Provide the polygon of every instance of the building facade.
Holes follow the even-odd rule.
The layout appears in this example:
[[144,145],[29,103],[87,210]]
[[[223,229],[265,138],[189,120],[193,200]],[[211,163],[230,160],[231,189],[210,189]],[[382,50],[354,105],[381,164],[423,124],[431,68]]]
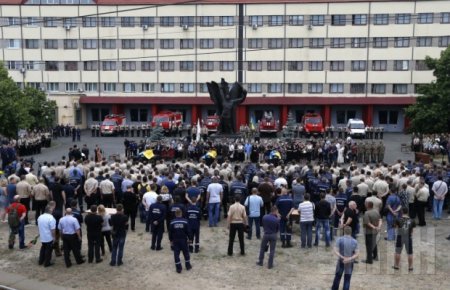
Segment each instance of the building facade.
[[269,110],[284,124],[290,111],[299,122],[305,112],[319,112],[327,125],[341,126],[350,118],[362,118],[367,125],[384,126],[386,131],[402,131],[407,124],[403,109],[414,102],[418,86],[432,81],[434,77],[423,61],[426,56],[437,57],[450,43],[450,1],[414,1],[294,0],[290,1],[242,0],[167,1],[155,0],[0,0],[0,17],[1,59],[12,77],[20,86],[29,85],[43,90],[58,103],[58,121],[85,127],[99,122],[109,113],[124,113],[130,123],[148,122],[153,115],[162,110],[177,110],[183,112],[185,123],[192,123],[215,112],[205,82],[224,78],[229,82],[240,81],[248,91],[247,100],[238,108],[237,124],[242,125],[261,118],[264,111]]

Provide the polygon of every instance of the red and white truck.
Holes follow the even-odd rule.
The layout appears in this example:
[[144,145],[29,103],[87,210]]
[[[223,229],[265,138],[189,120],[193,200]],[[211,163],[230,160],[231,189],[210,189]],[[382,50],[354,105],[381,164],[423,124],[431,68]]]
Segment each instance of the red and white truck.
[[206,121],[205,119],[204,123],[208,130],[208,134],[209,133],[217,132],[219,125],[220,120],[219,116],[215,115],[211,115],[213,116],[207,116]]
[[265,112],[264,116],[263,116],[259,122],[259,132],[263,134],[276,134],[279,130],[279,120],[277,120],[273,117],[272,112]]
[[304,115],[303,114],[302,121],[303,133],[310,136],[313,135],[322,135],[323,137],[324,131],[323,121],[321,115],[317,113],[308,113]]
[[118,135],[120,126],[122,126],[126,124],[126,116],[121,114],[108,114],[110,115],[106,115],[100,127],[100,132],[101,136],[107,136]]
[[151,124],[152,128],[154,128],[158,126],[161,126],[166,133],[170,133],[175,132],[180,129],[181,130],[183,117],[181,112],[162,111],[155,115],[153,117]]

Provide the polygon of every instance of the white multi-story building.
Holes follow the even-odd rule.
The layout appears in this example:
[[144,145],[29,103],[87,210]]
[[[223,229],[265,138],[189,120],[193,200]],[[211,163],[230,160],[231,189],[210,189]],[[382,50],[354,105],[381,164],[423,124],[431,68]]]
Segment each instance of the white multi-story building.
[[267,109],[284,124],[290,111],[299,121],[305,112],[314,111],[322,114],[325,124],[344,125],[350,117],[362,118],[369,125],[384,126],[387,131],[401,131],[407,124],[403,109],[415,100],[417,85],[431,82],[434,78],[424,62],[426,56],[437,57],[450,44],[450,1],[316,0],[235,0],[177,1],[146,0],[0,0],[0,36],[2,41],[0,58],[18,85],[31,85],[46,91],[49,97],[57,101],[59,122],[84,126],[100,122],[107,113],[125,113],[129,122],[146,122],[159,111],[168,109],[182,111],[186,122],[193,122],[214,112],[205,83],[212,80],[219,81],[223,76],[228,82],[240,81],[249,92],[246,101],[238,108],[237,124],[246,124],[251,119],[258,120]]

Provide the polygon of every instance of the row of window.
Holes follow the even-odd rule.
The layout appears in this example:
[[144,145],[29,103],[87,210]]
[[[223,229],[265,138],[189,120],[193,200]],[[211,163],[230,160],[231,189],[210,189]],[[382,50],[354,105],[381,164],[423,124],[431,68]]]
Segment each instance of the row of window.
[[[373,71],[385,71],[389,70],[398,71],[410,71],[411,60],[396,60],[392,61],[382,60],[372,60],[370,68],[365,60],[355,60],[353,61],[310,61],[306,62],[302,61],[247,61],[245,69],[249,71],[301,71],[305,70],[314,71],[323,71],[327,69],[331,71],[366,71],[370,69]],[[100,62],[100,68],[98,61],[86,61],[82,62],[72,61],[57,62],[59,61],[44,61],[44,70],[49,71],[76,71],[80,70],[87,71],[116,71],[119,64],[122,71],[136,71],[140,69],[142,71],[157,71],[157,62],[153,61],[143,61],[139,62],[133,61],[104,61]],[[159,71],[175,71],[176,66],[181,71],[194,71],[196,68],[194,61],[159,61]],[[6,67],[10,70],[19,70],[23,68],[27,70],[38,70],[40,66],[39,62],[28,61],[24,63],[21,61],[6,61]],[[213,71],[217,70],[217,64],[213,61],[197,61],[197,69],[200,71]],[[238,65],[233,61],[220,61],[218,64],[218,70],[223,71],[234,71]],[[417,71],[429,70],[424,60],[416,60],[413,68]]]
[[[123,39],[118,41],[114,39],[104,39],[100,40],[94,39],[66,39],[62,40],[54,39],[26,39],[22,41],[19,39],[7,39],[7,48],[12,49],[18,49],[22,46],[26,49],[39,49],[42,44],[44,49],[77,49],[81,47],[84,49],[117,49],[119,43],[121,49],[153,49],[157,48],[162,49],[194,49],[196,42],[199,49],[213,49],[217,47],[225,49],[230,49],[235,48],[237,44],[237,40],[230,38],[225,38],[221,39],[187,39],[162,39],[158,40],[152,39]],[[385,48],[392,47],[401,48],[410,47],[414,42],[416,47],[431,47],[436,44],[440,47],[446,47],[450,45],[450,36],[433,37],[429,36],[421,36],[417,37],[396,37],[392,38],[386,37],[374,37],[370,40],[364,37],[348,38],[329,38],[329,42],[326,38],[261,38],[253,38],[247,39],[247,48],[252,49],[258,49],[267,48],[271,49],[292,48],[323,48],[327,47],[336,48],[366,48],[370,43],[373,48]],[[156,47],[156,43],[159,43],[159,47]]]
[[[237,22],[237,18],[233,16],[221,16],[217,17],[211,16],[183,16],[179,17],[169,16],[158,17],[149,16],[141,17],[127,16],[118,18],[109,16],[101,17],[88,16],[86,17],[74,17],[61,19],[57,17],[43,17],[45,18],[31,17],[22,18],[16,17],[11,17],[3,18],[3,25],[15,26],[23,24],[30,26],[37,26],[42,22],[44,27],[75,27],[79,26],[86,27],[113,27],[117,26],[126,27],[133,27],[137,26],[146,27],[152,27],[158,24],[163,27],[172,27],[178,25],[182,27],[192,27],[196,25],[201,27],[224,26],[233,26]],[[313,26],[322,26],[328,23],[334,26],[357,25],[366,25],[369,23],[376,25],[401,24],[409,24],[413,23],[422,24],[429,24],[438,21],[441,23],[450,23],[450,12],[442,12],[440,13],[419,13],[415,15],[409,13],[387,14],[357,14],[347,15],[343,14],[331,15],[276,15],[264,16],[260,15],[248,16],[246,23],[251,26],[281,26],[285,25],[296,26],[301,26],[307,24]]]
[[[196,83],[164,83],[158,84],[152,83],[85,83],[81,84],[74,82],[59,83],[55,82],[45,83],[46,87],[42,87],[40,83],[27,83],[27,85],[37,88],[46,90],[49,92],[58,92],[62,91],[69,92],[78,92],[82,91],[89,92],[98,92],[100,87],[103,92],[123,92],[127,93],[142,92],[155,92],[159,85],[159,91],[162,93],[172,93],[176,92],[185,93],[194,93],[196,89]],[[294,93],[298,94],[304,92],[304,87],[307,87],[307,93],[324,93],[324,87],[328,85],[328,92],[334,94],[342,94],[346,91],[351,94],[366,94],[366,84],[362,83],[353,83],[349,84],[339,83],[332,83],[328,84],[318,83],[311,83],[307,84],[297,83],[290,83],[286,84],[278,83],[270,83],[266,84],[258,83],[249,83],[246,86],[249,93],[262,93],[264,85],[266,93],[283,93],[284,89],[288,93]],[[408,84],[369,84],[370,88],[370,93],[375,94],[386,94],[389,85],[393,94],[408,94]],[[197,85],[200,93],[208,93],[207,85],[202,83]]]

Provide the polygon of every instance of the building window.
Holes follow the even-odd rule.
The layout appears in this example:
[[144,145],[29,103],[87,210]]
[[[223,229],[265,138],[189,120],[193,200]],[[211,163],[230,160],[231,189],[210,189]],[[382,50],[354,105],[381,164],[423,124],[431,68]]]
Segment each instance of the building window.
[[387,48],[388,46],[388,38],[386,37],[374,37],[373,40],[373,47],[376,48]]
[[366,48],[367,44],[367,39],[365,38],[352,38],[351,41],[351,47],[354,48]]
[[288,86],[288,93],[302,93],[302,84],[300,83],[289,83]]
[[259,83],[250,83],[252,84],[247,84],[247,89],[249,93],[261,93],[262,91],[262,85]]
[[148,120],[148,110],[146,109],[141,109],[133,108],[131,109],[130,110],[130,121],[133,122],[147,122]]
[[385,94],[386,92],[386,84],[372,84],[372,91],[371,89],[372,94]]
[[280,83],[269,83],[268,86],[268,93],[281,93],[282,91],[282,84]]
[[375,71],[386,71],[387,67],[387,61],[385,60],[373,60],[372,63],[372,70]]
[[394,63],[394,70],[397,71],[405,71],[409,70],[409,61],[407,60],[395,60]]
[[410,45],[410,38],[408,37],[395,37],[394,42],[394,46],[397,47],[409,47]]
[[8,48],[12,49],[16,49],[20,48],[21,44],[20,46],[20,40],[18,39],[9,39],[8,42]]
[[140,17],[140,25],[141,27],[145,26],[149,27],[153,27],[154,25],[155,20],[154,17]]
[[96,27],[97,25],[97,18],[95,17],[82,17],[82,26],[85,27]]
[[77,18],[63,18],[63,26],[66,27],[76,27],[77,22]]
[[344,92],[344,84],[340,83],[331,83],[329,87],[330,93],[341,94]]
[[315,26],[323,26],[325,21],[325,16],[323,15],[311,15],[310,18],[310,25]]
[[173,27],[174,25],[174,17],[168,16],[164,17],[160,17],[160,26],[163,27]]
[[153,61],[142,61],[141,64],[141,71],[155,71],[156,67],[155,62]]
[[97,49],[97,40],[95,39],[84,39],[83,42],[83,49]]
[[180,39],[180,49],[193,49],[194,47],[194,39]]
[[323,71],[323,61],[310,61],[309,64],[309,71]]
[[310,38],[309,41],[309,48],[324,48],[324,38]]
[[45,70],[48,71],[57,71],[59,70],[58,66],[58,62],[56,61],[46,61],[45,64]]
[[174,39],[161,39],[160,42],[160,48],[163,49],[174,49]]
[[29,27],[34,27],[38,26],[38,23],[41,22],[37,20],[39,19],[35,17],[27,17],[26,20],[26,25]]
[[288,71],[302,71],[303,69],[303,62],[301,61],[289,61],[288,64]]
[[300,26],[304,25],[304,16],[302,15],[290,15],[289,18],[289,25],[294,26]]
[[421,24],[426,24],[433,23],[433,13],[419,13],[417,20],[418,23]]
[[345,48],[345,43],[346,45],[345,40],[347,39],[343,38],[331,38],[331,48]]
[[127,16],[125,17],[120,18],[120,26],[125,27],[134,27],[134,17]]
[[194,25],[194,17],[192,16],[183,16],[179,18],[180,22],[180,26],[184,26],[193,27]]
[[113,71],[117,70],[116,66],[116,62],[114,61],[103,61],[102,64],[102,70],[105,71]]
[[37,39],[26,39],[25,42],[25,48],[28,49],[38,49],[39,47],[39,40]]
[[262,71],[262,62],[260,61],[249,61],[247,62],[248,64],[248,70],[251,71]]
[[122,49],[135,49],[135,40],[133,39],[123,39],[122,42]]
[[102,40],[102,49],[116,49],[116,40],[114,39],[106,39]]
[[431,47],[432,45],[432,37],[417,37],[416,44],[417,47]]
[[44,27],[57,27],[57,18],[55,17],[44,17]]
[[321,83],[312,83],[308,84],[308,93],[312,93],[316,94],[323,93],[323,84]]
[[86,71],[97,71],[98,69],[98,62],[96,61],[84,61],[84,65],[83,63],[84,69]]
[[331,18],[331,24],[334,26],[345,26],[346,24],[346,15],[332,15]]
[[263,40],[260,38],[252,38],[248,39],[248,47],[251,48],[262,48],[263,44]]
[[199,64],[199,71],[213,71],[214,69],[214,62],[212,61],[200,61]]
[[221,61],[220,64],[220,71],[233,71],[234,69],[234,62],[232,61]]
[[77,49],[78,47],[78,41],[75,39],[64,39],[63,43],[64,47],[64,49]]
[[194,71],[194,62],[192,61],[180,61],[179,66],[180,64],[180,71]]
[[395,23],[398,24],[410,24],[411,22],[411,14],[406,14],[402,13],[404,14],[396,14],[395,17]]
[[450,12],[442,12],[441,15],[441,23],[444,24],[444,23],[446,24],[450,23]]
[[450,36],[441,36],[440,38],[439,36],[438,46],[441,47],[448,47],[450,44]]
[[289,38],[288,41],[288,47],[291,48],[303,48],[303,38]]
[[41,87],[41,83],[37,82],[29,82],[25,84],[27,85],[25,86],[30,87],[36,89],[40,89]]
[[213,49],[214,47],[214,39],[200,39],[200,48],[203,49]]
[[45,39],[44,42],[44,48],[47,49],[58,49],[58,40],[56,39]]
[[283,48],[283,39],[281,38],[269,38],[268,41],[268,48],[273,49],[279,48]]
[[28,70],[32,70],[37,69],[35,66],[35,62],[33,61],[27,61],[25,64],[25,68]]
[[270,71],[281,71],[283,69],[282,62],[280,61],[268,61],[267,64],[267,70]]
[[263,16],[249,16],[249,25],[252,26],[263,26]]
[[354,71],[365,71],[366,69],[366,61],[351,61],[351,70]]
[[127,93],[131,93],[135,92],[135,84],[133,83],[124,83],[122,84],[123,90],[123,92]]
[[154,92],[155,90],[155,84],[153,83],[142,83],[142,92]]
[[51,83],[47,83],[47,91],[52,92],[58,92],[59,90],[59,83],[53,82],[49,82]]
[[353,94],[364,94],[365,92],[365,84],[361,83],[352,83],[354,84],[350,84],[350,93]]
[[136,69],[136,62],[134,61],[122,61],[122,71],[135,71]]
[[103,91],[108,92],[116,92],[116,83],[103,83]]
[[116,25],[116,21],[115,17],[101,17],[101,26],[104,27],[115,27]]
[[271,15],[273,16],[269,16],[269,26],[282,26],[284,24],[284,20],[282,15]]
[[180,83],[180,92],[183,93],[193,93],[194,91],[194,84],[192,83]]
[[234,48],[234,39],[220,39],[220,48]]
[[407,84],[393,84],[393,94],[407,94],[408,86]]
[[154,49],[155,47],[154,40],[152,39],[141,39],[141,49]]
[[352,15],[352,25],[367,25],[367,15],[365,14],[356,14]]
[[70,82],[66,82],[65,85],[65,91],[68,92],[74,92],[78,91],[78,83]]
[[389,14],[375,14],[373,20],[374,18],[374,25],[388,25],[389,23]]
[[333,71],[344,71],[345,64],[344,61],[331,61],[330,64],[330,70]]
[[7,61],[7,69],[10,70],[16,70],[20,68],[20,62],[18,61]]
[[160,88],[161,88],[161,92],[164,93],[171,93],[175,92],[175,84],[173,83],[161,83]]
[[94,92],[98,91],[98,84],[96,83],[85,83],[84,86],[84,90],[87,92]]
[[212,16],[201,16],[200,19],[200,26],[206,27],[210,27],[214,26],[214,17]]
[[233,26],[234,24],[234,17],[232,16],[220,16],[219,21],[219,25],[222,26]]
[[207,93],[209,92],[208,89],[207,85],[204,83],[200,83],[199,86],[199,92],[202,93]]
[[427,65],[425,61],[426,60],[416,60],[415,65],[415,70],[419,71],[423,71],[430,70]]
[[160,70],[163,71],[174,71],[174,61],[160,61]]

